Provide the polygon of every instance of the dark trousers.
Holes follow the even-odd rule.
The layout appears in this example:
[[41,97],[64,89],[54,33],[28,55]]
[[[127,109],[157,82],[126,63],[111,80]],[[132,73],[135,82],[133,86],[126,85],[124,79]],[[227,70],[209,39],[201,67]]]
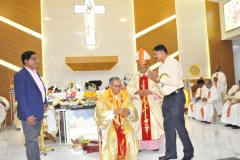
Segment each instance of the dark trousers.
[[26,151],[27,159],[30,160],[40,160],[40,152],[39,148],[38,139],[39,136],[42,123],[42,120],[35,120],[34,123],[34,125],[31,125],[27,124],[27,121],[21,121],[22,123],[22,128],[25,136],[26,146]]
[[184,106],[186,101],[185,96],[183,90],[180,91],[180,92],[167,98],[165,96],[163,102],[162,111],[164,119],[164,127],[166,139],[166,151],[165,155],[173,157],[177,156],[176,143],[176,131],[177,131],[184,147],[184,156],[190,156],[193,154],[194,150],[187,131],[185,127],[184,110]]

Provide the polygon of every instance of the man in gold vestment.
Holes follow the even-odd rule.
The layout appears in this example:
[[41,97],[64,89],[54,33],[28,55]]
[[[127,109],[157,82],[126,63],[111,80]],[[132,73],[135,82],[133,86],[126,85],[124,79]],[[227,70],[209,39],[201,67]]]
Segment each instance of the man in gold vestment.
[[139,149],[142,150],[144,149],[158,151],[162,141],[164,132],[163,127],[163,121],[161,108],[162,104],[162,95],[160,92],[159,88],[156,83],[147,77],[148,67],[150,56],[144,49],[140,48],[136,55],[136,61],[138,65],[139,72],[131,78],[127,86],[127,90],[129,94],[130,94],[132,98],[132,102],[137,109],[139,116],[139,120],[135,123],[133,125],[135,131],[138,139],[139,145]]
[[94,118],[98,126],[100,126],[102,130],[102,156],[103,160],[137,160],[138,146],[137,139],[134,131],[132,127],[131,121],[136,122],[138,119],[138,114],[136,108],[132,105],[131,100],[128,93],[121,89],[121,80],[117,77],[112,77],[109,81],[109,87],[99,98],[96,105],[94,114]]

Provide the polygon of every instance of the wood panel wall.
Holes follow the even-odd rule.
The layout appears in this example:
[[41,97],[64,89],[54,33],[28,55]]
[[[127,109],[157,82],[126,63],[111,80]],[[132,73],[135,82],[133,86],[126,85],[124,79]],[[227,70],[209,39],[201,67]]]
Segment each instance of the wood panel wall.
[[206,14],[207,26],[209,46],[210,62],[211,70],[211,74],[215,73],[215,66],[220,65],[221,69],[222,72],[225,73],[227,80],[228,89],[229,89],[235,84],[234,63],[233,56],[232,41],[228,40],[226,41],[222,41],[221,38],[220,22],[219,11],[219,4],[214,2],[206,1],[205,0]]
[[[175,14],[175,5],[174,0],[147,0],[149,1],[143,0],[135,0],[134,3],[135,26],[135,32],[137,33],[163,20]],[[136,49],[143,48],[150,54],[151,58],[150,62],[150,66],[156,63],[156,61],[153,57],[153,49],[156,45],[160,44],[164,44],[167,47],[169,55],[170,55],[175,52],[178,51],[177,34],[176,20],[173,20],[169,22],[145,34],[141,36],[136,39]],[[175,58],[178,59],[178,57]]]
[[[27,33],[9,25],[1,21],[0,22],[0,59],[1,59],[19,67],[23,67],[21,60],[21,55],[24,51],[31,50],[36,52],[39,59],[39,66],[38,71],[42,76],[42,43],[41,39],[35,37]],[[41,5],[40,0],[23,1],[13,0],[0,0],[0,15],[8,19],[26,27],[36,32],[41,33]],[[0,95],[8,99],[9,101],[9,79],[8,74],[13,75],[17,72],[10,69],[0,65],[0,85],[1,89],[0,91]],[[10,115],[10,110],[9,108],[7,118],[7,125],[10,126],[11,124]]]

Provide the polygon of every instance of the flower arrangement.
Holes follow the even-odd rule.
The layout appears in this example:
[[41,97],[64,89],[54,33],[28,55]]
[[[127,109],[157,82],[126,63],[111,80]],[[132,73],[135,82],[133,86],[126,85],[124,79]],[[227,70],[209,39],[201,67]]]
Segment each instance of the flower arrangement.
[[71,139],[72,144],[72,148],[75,149],[77,149],[81,147],[81,146],[85,144],[89,144],[90,142],[90,140],[88,139],[86,139],[82,136],[79,137],[75,139]]
[[14,76],[11,76],[8,72],[10,83],[10,90],[13,90],[14,89],[14,85],[13,80],[14,80]]
[[96,101],[98,100],[98,95],[96,91],[96,85],[93,83],[90,84],[89,82],[87,87],[85,87],[84,98],[84,102],[85,100],[84,106],[91,106],[96,105]]

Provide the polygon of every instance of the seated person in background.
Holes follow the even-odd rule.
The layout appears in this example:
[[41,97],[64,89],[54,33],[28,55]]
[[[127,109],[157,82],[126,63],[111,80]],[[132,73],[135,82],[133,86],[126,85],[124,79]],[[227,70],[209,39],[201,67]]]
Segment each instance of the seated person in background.
[[224,102],[225,102],[223,108],[221,120],[222,123],[226,123],[225,127],[232,127],[232,129],[238,129],[240,125],[240,90],[240,80],[238,84],[239,85],[233,85],[229,91],[227,97]]
[[[4,121],[7,114],[7,110],[8,110],[10,105],[9,104],[8,100],[5,98],[1,96],[0,97],[0,127],[1,125],[1,123]],[[1,130],[1,127],[0,128]]]
[[112,77],[109,81],[109,88],[104,93],[100,95],[95,108],[94,114],[94,118],[97,124],[102,130],[102,160],[137,160],[138,148],[138,143],[137,138],[132,126],[132,123],[138,121],[138,113],[136,109],[132,103],[129,94],[125,91],[121,89],[121,80],[117,77]]
[[206,89],[207,89],[205,85],[204,84],[204,80],[200,79],[197,82],[198,87],[199,87],[196,92],[196,94],[194,98],[191,99],[193,100],[189,103],[188,108],[188,116],[193,117],[195,120],[196,116],[196,105],[197,103],[201,103],[201,99],[203,98],[203,94]]
[[205,90],[203,94],[202,103],[198,103],[194,105],[196,105],[196,119],[203,121],[201,122],[211,123],[212,118],[214,114],[214,108],[219,116],[220,115],[221,115],[222,110],[222,106],[223,106],[221,97],[220,93],[216,87],[212,85],[212,81],[210,80],[206,80],[206,85],[207,89]]
[[[224,104],[230,97],[234,97],[237,92],[238,92],[240,88],[239,89],[239,84],[235,85],[233,85],[230,90],[229,90],[227,95],[224,101]],[[239,81],[240,83],[240,80]]]

